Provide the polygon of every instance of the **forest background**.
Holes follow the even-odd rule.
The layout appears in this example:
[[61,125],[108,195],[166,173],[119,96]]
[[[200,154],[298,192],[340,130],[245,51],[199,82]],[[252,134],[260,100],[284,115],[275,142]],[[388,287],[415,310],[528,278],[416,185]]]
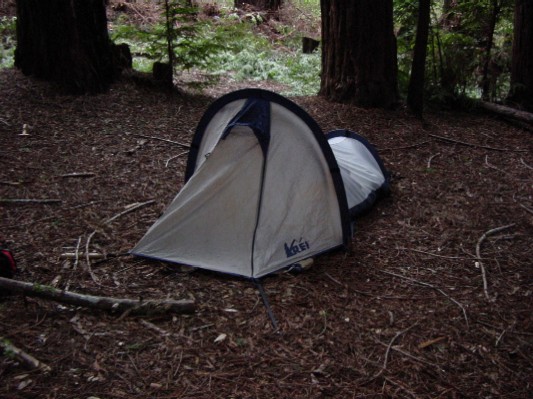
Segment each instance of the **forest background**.
[[[283,85],[283,95],[312,95],[318,93],[320,86],[320,49],[308,55],[300,53],[302,36],[320,40],[320,3],[316,0],[294,0],[285,2],[274,17],[271,12],[263,12],[251,7],[239,11],[234,8],[232,1],[202,1],[196,2],[200,10],[178,7],[170,16],[176,21],[172,29],[175,36],[173,47],[174,66],[178,77],[190,83],[208,85],[223,77],[235,80],[269,80]],[[424,90],[426,101],[441,106],[455,106],[471,99],[482,99],[500,102],[505,100],[510,90],[510,69],[512,57],[513,22],[514,0],[500,0],[465,2],[431,1],[431,7]],[[166,36],[168,32],[163,1],[125,1],[113,3],[109,8],[109,30],[111,39],[116,43],[128,43],[133,55],[133,68],[138,71],[151,72],[154,61],[168,62]],[[417,29],[418,2],[394,0],[394,29],[397,40],[398,82],[400,97],[406,99]],[[15,17],[8,1],[3,0],[5,14],[0,18],[0,67],[13,67],[16,42]],[[195,15],[194,24],[183,22],[191,19],[191,14]],[[143,14],[134,11],[143,8]]]

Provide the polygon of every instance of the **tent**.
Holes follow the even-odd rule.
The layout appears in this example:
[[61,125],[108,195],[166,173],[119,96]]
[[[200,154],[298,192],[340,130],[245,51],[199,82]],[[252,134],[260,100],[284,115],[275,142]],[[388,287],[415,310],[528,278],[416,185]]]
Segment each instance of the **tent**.
[[332,149],[340,170],[346,193],[349,210],[353,219],[369,211],[378,198],[390,194],[390,174],[385,168],[376,150],[365,138],[350,130],[335,130],[330,132],[326,135],[329,144]]
[[[333,149],[317,123],[300,107],[282,96],[261,89],[244,89],[223,96],[210,105],[198,124],[191,146],[185,176],[185,184],[164,212],[130,253],[137,255],[253,278],[258,278],[279,270],[304,259],[347,245],[352,236],[352,220],[349,209],[354,208],[351,189],[345,190],[350,163],[346,161],[344,171],[340,169],[334,153],[344,157],[349,149],[333,143]],[[369,158],[367,153],[361,160],[366,163]]]

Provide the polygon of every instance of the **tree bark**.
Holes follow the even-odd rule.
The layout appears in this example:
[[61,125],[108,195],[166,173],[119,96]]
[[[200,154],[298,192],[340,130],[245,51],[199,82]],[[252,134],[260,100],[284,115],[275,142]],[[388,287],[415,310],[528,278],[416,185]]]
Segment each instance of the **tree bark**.
[[322,20],[322,66],[320,94],[333,101],[354,103],[360,106],[390,108],[394,106],[398,99],[396,51],[396,43],[393,31],[392,0],[365,0],[346,2],[339,0],[321,0]]
[[529,112],[533,112],[533,1],[529,0],[516,0],[515,4],[514,23],[514,34],[512,55],[511,78],[511,87],[508,101],[516,104],[522,107]]
[[483,68],[481,84],[482,88],[482,98],[485,102],[490,99],[491,83],[489,76],[489,68],[491,60],[491,51],[493,46],[494,40],[494,35],[496,24],[497,24],[501,8],[500,0],[491,0],[490,14],[487,29],[487,37],[486,39],[487,43],[486,45],[483,63]]
[[418,117],[422,117],[423,111],[425,76],[425,68],[430,18],[430,10],[431,0],[419,0],[419,9],[414,53],[408,90],[407,103],[412,112]]
[[58,83],[72,93],[98,93],[106,90],[118,74],[113,64],[113,52],[107,29],[107,21],[104,0],[17,0],[17,47],[15,53],[15,66],[27,75]]

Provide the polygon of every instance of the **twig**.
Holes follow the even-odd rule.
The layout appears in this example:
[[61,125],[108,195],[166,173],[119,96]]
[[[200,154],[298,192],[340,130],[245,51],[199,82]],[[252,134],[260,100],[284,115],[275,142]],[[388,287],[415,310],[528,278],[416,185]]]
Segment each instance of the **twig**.
[[23,203],[29,204],[33,203],[38,204],[51,204],[60,203],[63,201],[59,199],[0,199],[0,203]]
[[87,269],[92,279],[95,283],[99,285],[99,280],[93,272],[92,269],[90,257],[90,252],[89,248],[90,246],[90,242],[92,238],[96,233],[95,229],[88,237],[86,243],[86,253],[85,251],[86,259]]
[[74,173],[70,173],[61,175],[60,177],[65,178],[77,178],[92,177],[96,176],[96,174],[91,172],[78,172],[80,173],[75,172]]
[[432,155],[428,160],[427,165],[427,169],[430,169],[431,167],[431,163],[434,158],[440,155],[440,153],[439,153]]
[[489,236],[497,233],[507,229],[516,225],[514,224],[515,223],[503,226],[491,229],[486,232],[481,236],[476,245],[476,253],[477,261],[474,263],[480,268],[482,276],[484,293],[487,300],[491,300],[488,292],[488,285],[486,276],[486,272],[482,261],[481,254],[481,246],[484,240]]
[[390,351],[394,342],[402,335],[404,334],[413,328],[419,323],[417,322],[411,326],[401,331],[397,332],[393,338],[392,338],[387,346],[386,352],[385,352],[383,364],[380,370],[372,379],[376,379],[378,377],[386,370]]
[[129,206],[125,211],[123,211],[104,221],[104,224],[109,224],[120,217],[124,215],[134,211],[142,207],[155,203],[155,200],[150,200],[142,203],[138,203],[134,205]]
[[533,167],[525,163],[525,161],[521,158],[520,157],[520,162],[525,166],[530,169],[533,170]]
[[20,361],[32,369],[39,369],[45,372],[49,372],[52,370],[50,366],[40,361],[31,355],[19,348],[12,344],[6,339],[0,336],[0,347],[7,356],[13,355]]
[[533,214],[533,210],[522,204],[519,204],[520,208],[521,207],[531,214]]
[[426,140],[426,141],[421,142],[406,146],[401,147],[387,148],[379,149],[378,152],[388,151],[397,150],[409,149],[424,145],[430,142],[430,140]]
[[159,327],[152,323],[145,320],[140,320],[141,324],[150,329],[157,332],[161,335],[163,336],[167,336],[171,335],[169,332]]
[[437,139],[453,143],[467,146],[477,148],[481,148],[495,151],[510,152],[528,152],[528,150],[516,150],[503,148],[499,148],[482,145],[474,144],[457,140],[441,136],[431,134],[427,134],[430,136]]
[[399,247],[398,250],[411,251],[436,257],[440,258],[457,260],[458,259],[464,260],[475,259],[475,257],[471,257],[449,256],[437,254],[431,252],[425,251],[409,248]]
[[345,285],[338,280],[331,276],[329,273],[325,272],[324,274],[331,280],[335,283],[343,287],[345,287]]
[[181,156],[186,154],[190,151],[187,150],[187,151],[182,152],[177,155],[172,157],[168,159],[167,160],[165,164],[165,167],[168,167],[169,162],[174,159],[181,157]]
[[384,270],[376,269],[377,271],[403,279],[413,282],[418,284],[435,290],[440,293],[446,297],[455,304],[461,309],[467,325],[467,328],[469,328],[469,323],[466,311],[463,305],[445,292],[441,289],[431,284],[424,282],[405,276],[401,275],[388,271]]
[[79,262],[79,249],[81,242],[81,235],[78,239],[75,251],[75,261],[73,265],[73,270],[76,270],[77,266]]
[[[388,349],[391,349],[407,357],[424,364],[432,366],[440,370],[440,368],[437,364],[433,363],[430,362],[426,360],[415,356],[410,353],[399,348],[395,346],[389,346]],[[378,340],[377,341],[377,342],[384,346],[388,345]]]
[[507,174],[507,172],[493,165],[488,162],[488,155],[486,155],[485,158],[485,162],[486,166],[493,169],[503,173],[503,174]]
[[72,276],[72,275],[76,270],[79,263],[79,255],[80,255],[79,251],[82,238],[81,236],[78,238],[75,250],[75,259],[74,263],[72,267],[72,272],[71,272],[68,280],[65,285],[65,290],[68,290],[70,287],[70,279]]
[[67,252],[63,253],[60,255],[60,259],[75,259],[75,263],[79,261],[79,256],[85,256],[90,258],[88,259],[102,259],[106,256],[104,254],[97,252],[90,252],[86,254],[83,252],[80,253],[78,250],[75,252]]
[[76,306],[81,306],[113,312],[122,313],[128,311],[130,315],[150,315],[170,313],[193,313],[195,310],[195,303],[191,300],[174,300],[170,299],[162,300],[139,300],[98,296],[81,294],[57,289],[53,287],[36,283],[29,283],[0,277],[0,288],[15,292],[19,292],[29,296],[65,303]]
[[133,136],[141,137],[144,138],[148,139],[161,141],[173,144],[189,149],[191,148],[189,145],[179,142],[171,140],[158,137],[150,136],[139,134],[133,134]]

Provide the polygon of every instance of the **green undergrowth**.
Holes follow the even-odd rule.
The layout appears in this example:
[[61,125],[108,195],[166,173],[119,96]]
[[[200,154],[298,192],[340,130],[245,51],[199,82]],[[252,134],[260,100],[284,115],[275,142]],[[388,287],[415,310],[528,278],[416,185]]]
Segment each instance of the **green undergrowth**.
[[[215,16],[199,18],[194,24],[194,33],[187,31],[184,36],[178,31],[174,38],[175,73],[178,77],[182,71],[201,72],[194,75],[204,77],[204,85],[210,85],[222,76],[237,81],[270,81],[281,84],[287,88],[282,94],[289,95],[313,95],[317,93],[320,85],[320,50],[316,51],[312,54],[303,54],[301,50],[301,33],[294,27],[284,25],[277,21],[266,21],[258,14],[244,14],[235,12],[232,8],[220,8]],[[133,69],[143,72],[150,72],[154,61],[168,62],[163,24],[139,27],[122,23],[120,19],[114,23],[111,33],[112,41],[129,44],[133,57]],[[203,82],[191,82],[192,86]]]
[[10,17],[2,16],[0,19],[0,69],[9,68],[14,67],[14,55],[16,44],[15,34],[16,24],[16,17]]

